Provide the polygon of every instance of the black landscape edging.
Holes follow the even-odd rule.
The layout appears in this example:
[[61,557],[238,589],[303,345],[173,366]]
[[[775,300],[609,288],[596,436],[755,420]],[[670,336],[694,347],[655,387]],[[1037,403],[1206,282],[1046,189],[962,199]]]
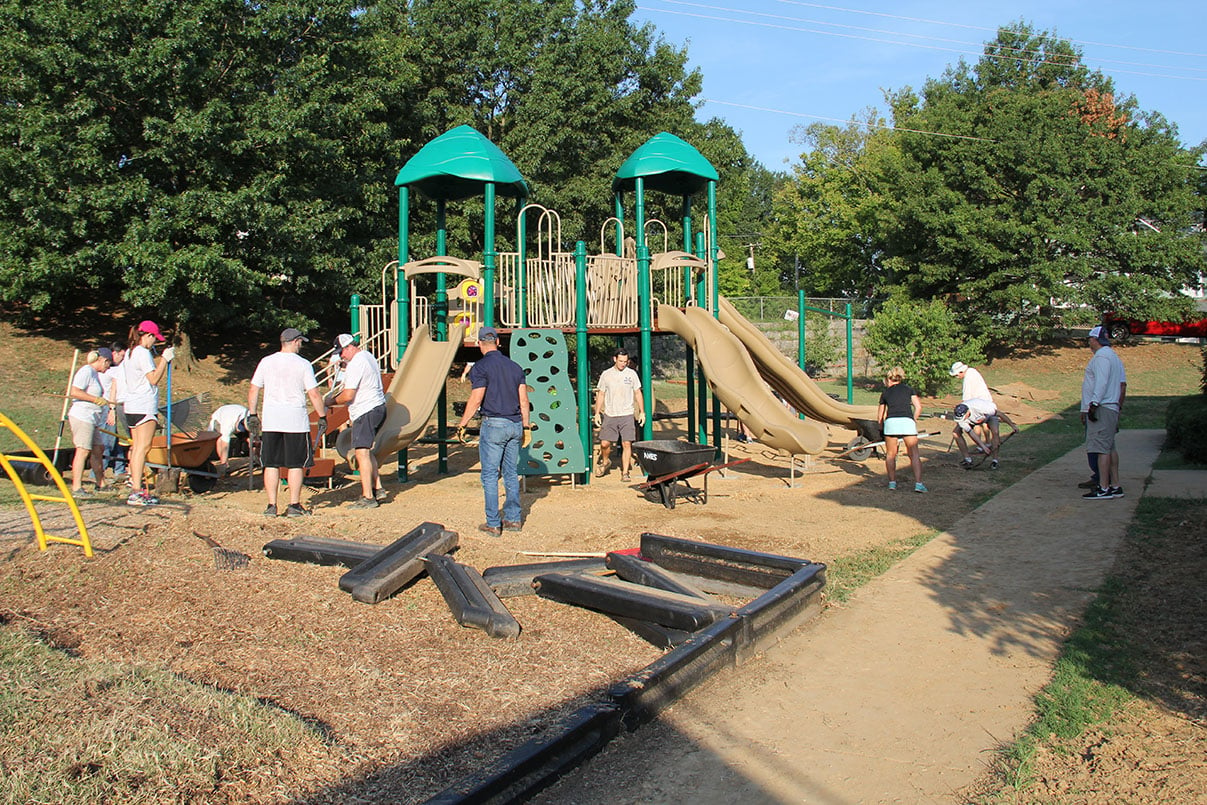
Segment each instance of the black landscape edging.
[[670,569],[687,571],[694,575],[751,584],[772,582],[773,586],[731,615],[700,630],[642,670],[610,686],[601,701],[591,702],[550,729],[556,733],[527,741],[480,772],[471,774],[427,800],[428,805],[460,805],[523,802],[599,751],[623,729],[634,730],[720,668],[735,665],[772,640],[820,612],[820,594],[825,585],[826,565],[809,561],[648,534],[642,534],[642,555],[660,564],[662,556],[670,556]]

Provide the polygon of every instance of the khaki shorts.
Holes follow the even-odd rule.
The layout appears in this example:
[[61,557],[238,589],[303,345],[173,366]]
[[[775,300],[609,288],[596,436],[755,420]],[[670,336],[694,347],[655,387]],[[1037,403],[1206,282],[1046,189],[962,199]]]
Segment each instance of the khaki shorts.
[[634,441],[636,433],[634,415],[619,416],[615,417],[604,415],[598,434],[599,441],[616,442],[622,443]]
[[1119,412],[1111,408],[1099,407],[1097,411],[1097,421],[1086,420],[1086,449],[1088,453],[1109,454],[1115,450],[1115,439],[1118,428]]
[[102,444],[101,438],[102,434],[95,424],[91,421],[80,420],[69,416],[73,445],[78,449],[91,450],[93,446]]

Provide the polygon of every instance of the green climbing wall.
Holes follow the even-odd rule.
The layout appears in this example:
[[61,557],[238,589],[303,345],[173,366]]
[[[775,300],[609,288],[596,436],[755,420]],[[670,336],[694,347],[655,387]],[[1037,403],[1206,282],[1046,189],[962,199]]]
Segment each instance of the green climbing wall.
[[587,471],[586,457],[578,433],[577,406],[568,370],[568,354],[562,331],[550,329],[527,329],[513,331],[508,355],[524,369],[528,382],[531,408],[532,441],[529,447],[520,451],[519,468],[520,475],[548,475],[582,473]]

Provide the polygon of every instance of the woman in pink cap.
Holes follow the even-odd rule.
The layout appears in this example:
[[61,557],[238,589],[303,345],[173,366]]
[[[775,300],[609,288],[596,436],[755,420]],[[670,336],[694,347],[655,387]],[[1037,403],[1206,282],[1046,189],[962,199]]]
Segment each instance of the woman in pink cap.
[[158,403],[158,385],[174,355],[174,349],[168,346],[158,358],[153,351],[153,345],[165,341],[156,322],[144,320],[130,330],[127,354],[123,364],[126,381],[125,415],[131,436],[129,455],[129,468],[132,490],[127,499],[129,506],[144,506],[158,504],[160,500],[144,487],[144,470],[147,457],[157,425]]

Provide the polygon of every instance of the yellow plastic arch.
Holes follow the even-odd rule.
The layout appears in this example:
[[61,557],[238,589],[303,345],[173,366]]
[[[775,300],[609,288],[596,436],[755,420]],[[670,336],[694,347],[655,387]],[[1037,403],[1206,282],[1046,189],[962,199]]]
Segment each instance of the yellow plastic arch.
[[[0,412],[0,428],[4,428],[15,434],[34,454],[36,462],[47,469],[61,495],[57,496],[30,493],[12,464],[12,460],[31,461],[27,458],[0,453],[0,464],[13,483],[29,514],[34,527],[39,551],[47,551],[49,542],[63,543],[82,547],[86,557],[93,557],[93,551],[87,529],[78,507],[67,485],[50,458],[33,442],[23,430],[4,414]],[[34,505],[34,501],[65,502],[70,507],[79,535],[79,539],[46,534]]]

